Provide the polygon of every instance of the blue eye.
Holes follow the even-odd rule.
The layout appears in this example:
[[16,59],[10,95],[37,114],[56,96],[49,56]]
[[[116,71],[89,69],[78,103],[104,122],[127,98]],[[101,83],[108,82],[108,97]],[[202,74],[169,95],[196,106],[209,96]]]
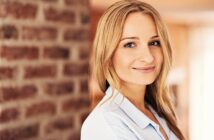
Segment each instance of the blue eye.
[[135,47],[135,43],[131,42],[129,42],[127,43],[122,47],[128,48],[132,48]]
[[158,40],[154,41],[152,41],[147,44],[150,46],[161,46],[160,41]]

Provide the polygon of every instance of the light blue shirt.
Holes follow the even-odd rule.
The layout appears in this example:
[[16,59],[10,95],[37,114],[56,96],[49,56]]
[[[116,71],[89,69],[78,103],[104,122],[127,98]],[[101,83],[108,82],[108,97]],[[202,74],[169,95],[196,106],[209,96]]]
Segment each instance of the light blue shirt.
[[[161,132],[160,133],[159,125],[154,122],[150,119],[130,102],[129,100],[116,90],[109,87],[106,94],[98,105],[97,105],[84,122],[81,129],[81,140],[165,140]],[[158,116],[158,115],[151,106],[148,106],[165,131],[169,139],[170,140],[178,140],[174,133],[169,129],[164,119]]]

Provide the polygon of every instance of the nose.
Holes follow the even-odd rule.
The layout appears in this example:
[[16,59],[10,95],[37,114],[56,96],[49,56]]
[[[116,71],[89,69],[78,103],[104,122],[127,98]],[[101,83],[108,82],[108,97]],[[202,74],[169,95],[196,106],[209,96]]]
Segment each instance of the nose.
[[152,63],[154,61],[154,57],[149,47],[150,46],[143,46],[139,52],[139,60],[146,63]]

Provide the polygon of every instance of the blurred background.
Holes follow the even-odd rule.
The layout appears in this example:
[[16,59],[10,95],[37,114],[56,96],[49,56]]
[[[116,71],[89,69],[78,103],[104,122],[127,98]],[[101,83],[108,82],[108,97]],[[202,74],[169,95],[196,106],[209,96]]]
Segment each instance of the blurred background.
[[[90,85],[88,74],[89,53],[91,49],[91,45],[96,31],[96,26],[99,19],[106,8],[118,0],[37,0],[33,1],[25,0],[0,0],[0,140],[14,140],[18,139],[33,140],[80,140],[80,127],[89,112],[89,106],[88,81]],[[212,131],[214,112],[212,109],[214,106],[214,94],[213,90],[214,68],[214,0],[144,0],[152,5],[159,11],[166,23],[170,34],[171,40],[174,50],[175,59],[173,67],[168,80],[171,88],[171,92],[174,96],[179,125],[187,140],[209,140],[213,138]]]
[[90,5],[88,0],[0,0],[0,140],[80,140],[80,129],[83,120],[88,113],[89,107],[89,103],[87,86],[88,78],[88,62],[89,40],[89,31]]

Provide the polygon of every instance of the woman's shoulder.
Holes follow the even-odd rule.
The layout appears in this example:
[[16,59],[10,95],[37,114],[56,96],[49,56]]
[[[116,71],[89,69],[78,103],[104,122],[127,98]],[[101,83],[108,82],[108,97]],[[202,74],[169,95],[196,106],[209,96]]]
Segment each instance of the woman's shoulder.
[[121,111],[119,106],[110,100],[102,100],[91,112],[86,119],[83,124],[83,128],[84,126],[88,126],[92,125],[94,126],[106,123],[109,118],[116,119],[114,120],[120,121],[120,119],[123,114]]
[[126,115],[120,108],[117,104],[115,104],[109,100],[109,101],[104,102],[95,107],[94,109],[89,115],[84,122],[81,129],[81,140],[98,139],[107,140],[111,139],[112,140],[116,140],[119,138],[124,137],[131,138],[135,136],[132,134],[128,134],[131,132],[127,126],[126,122]]
[[122,109],[121,110],[120,104],[116,103],[115,101],[115,97],[112,96],[110,99],[109,96],[105,96],[100,102],[92,111],[86,119],[85,122],[91,122],[96,121],[97,123],[97,120],[101,121],[105,121],[109,119],[109,118],[111,119],[115,119],[115,121],[118,120],[116,121],[121,121],[121,119],[126,118],[127,113],[126,115]]
[[112,119],[116,116],[112,117],[108,117],[112,114],[114,114],[114,112],[110,107],[110,105],[105,103],[105,104],[100,105],[96,106],[92,112],[89,115],[84,122],[81,129],[81,140],[87,140],[96,139],[109,140],[109,139],[113,140],[117,140],[116,136],[112,130],[111,126],[110,125],[107,120],[107,118],[112,118]]

